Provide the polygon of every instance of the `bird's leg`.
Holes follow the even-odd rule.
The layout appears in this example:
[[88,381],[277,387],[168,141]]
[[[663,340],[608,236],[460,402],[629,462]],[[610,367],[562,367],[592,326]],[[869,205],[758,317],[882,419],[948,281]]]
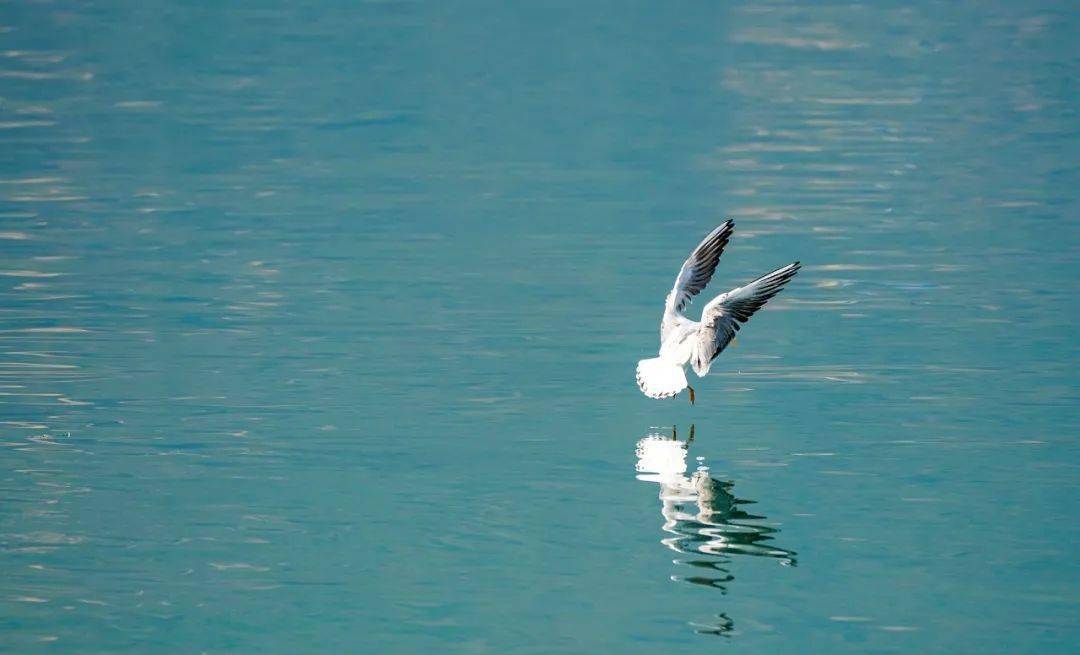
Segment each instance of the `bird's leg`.
[[672,438],[673,440],[677,440],[677,425],[673,425],[672,428]]
[[687,387],[689,391],[689,397],[691,405],[695,404],[695,391],[693,387],[689,385],[687,385]]
[[693,442],[695,435],[695,424],[691,424],[689,437],[686,443],[687,448]]

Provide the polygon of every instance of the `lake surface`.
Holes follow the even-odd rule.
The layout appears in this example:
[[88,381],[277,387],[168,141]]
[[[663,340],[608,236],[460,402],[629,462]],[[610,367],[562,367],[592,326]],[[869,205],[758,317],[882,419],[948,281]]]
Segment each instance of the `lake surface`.
[[[1057,2],[823,4],[725,3],[323,3],[77,3],[6,3],[0,15],[0,651],[24,653],[515,653],[1062,653],[1080,650],[1078,333],[1078,9]],[[805,267],[786,291],[755,316],[697,389],[697,403],[645,399],[633,383],[635,360],[655,355],[663,298],[688,250],[726,216],[738,224],[707,297],[796,259]]]

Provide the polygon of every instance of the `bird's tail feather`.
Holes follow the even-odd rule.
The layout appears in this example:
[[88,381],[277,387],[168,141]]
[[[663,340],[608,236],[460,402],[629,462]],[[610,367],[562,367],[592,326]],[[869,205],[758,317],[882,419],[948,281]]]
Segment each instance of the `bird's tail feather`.
[[673,397],[689,386],[682,367],[668,363],[658,357],[638,361],[636,377],[638,385],[644,394],[652,398],[666,398]]

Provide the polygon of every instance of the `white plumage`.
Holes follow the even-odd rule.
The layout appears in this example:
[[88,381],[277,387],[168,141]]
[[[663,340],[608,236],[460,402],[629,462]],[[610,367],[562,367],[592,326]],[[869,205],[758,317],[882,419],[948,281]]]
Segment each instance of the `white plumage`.
[[643,393],[652,398],[670,398],[689,387],[691,403],[695,392],[686,379],[685,367],[689,364],[700,378],[707,374],[713,361],[733,339],[743,323],[782,289],[800,268],[799,262],[792,263],[715,298],[704,307],[700,321],[693,321],[683,314],[686,305],[705,288],[715,271],[718,261],[734,230],[734,222],[728,219],[705,237],[682,266],[674,286],[667,297],[661,327],[661,345],[657,357],[638,361],[637,382]]

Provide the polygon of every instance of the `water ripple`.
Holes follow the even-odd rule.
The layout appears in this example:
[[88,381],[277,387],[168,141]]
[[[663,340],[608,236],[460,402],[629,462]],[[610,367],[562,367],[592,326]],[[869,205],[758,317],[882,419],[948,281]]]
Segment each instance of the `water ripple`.
[[[766,522],[766,517],[749,513],[742,507],[756,502],[734,496],[734,483],[712,477],[709,468],[699,456],[697,468],[688,476],[687,453],[695,437],[695,427],[691,426],[688,439],[682,442],[677,437],[651,433],[638,441],[635,450],[637,479],[658,484],[663,522],[660,528],[669,535],[660,540],[661,544],[682,556],[673,563],[690,571],[671,575],[673,581],[712,588],[726,594],[735,577],[737,556],[772,558],[785,566],[796,566],[796,552],[772,544],[780,530]],[[725,614],[719,614],[711,624],[692,624],[699,633],[726,636],[733,633],[736,623]]]

